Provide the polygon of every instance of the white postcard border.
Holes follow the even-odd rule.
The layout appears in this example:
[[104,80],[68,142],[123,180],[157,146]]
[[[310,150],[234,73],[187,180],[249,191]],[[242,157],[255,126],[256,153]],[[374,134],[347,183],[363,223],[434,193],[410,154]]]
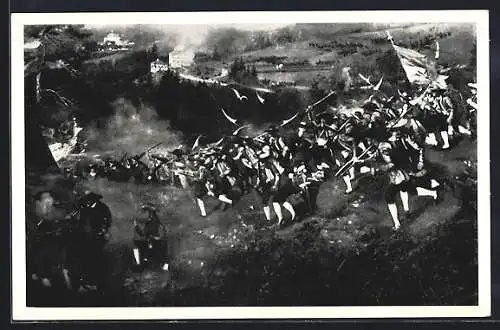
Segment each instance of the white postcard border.
[[[226,319],[317,319],[344,318],[395,318],[488,317],[491,312],[490,211],[489,98],[489,14],[487,10],[453,10],[449,11],[320,11],[298,12],[237,12],[139,13],[17,13],[11,14],[11,96],[12,100],[11,117],[12,180],[12,317],[13,321],[74,320],[137,320]],[[23,47],[24,43],[23,26],[39,24],[102,24],[112,24],[221,24],[328,23],[356,23],[361,22],[384,23],[413,22],[475,23],[477,28],[478,103],[479,107],[477,147],[478,157],[478,224],[479,304],[475,306],[446,307],[442,306],[376,307],[176,307],[154,308],[37,308],[26,306],[25,222],[24,85]]]

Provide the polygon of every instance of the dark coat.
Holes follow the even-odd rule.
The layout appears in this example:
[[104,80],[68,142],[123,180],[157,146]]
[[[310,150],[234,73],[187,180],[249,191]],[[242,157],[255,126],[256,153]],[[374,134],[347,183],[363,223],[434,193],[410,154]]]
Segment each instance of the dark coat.
[[99,235],[107,233],[111,225],[112,221],[112,215],[110,210],[107,205],[100,201],[96,201],[96,205],[92,208],[93,207],[83,207],[80,211],[80,215],[78,223],[80,229],[84,232],[88,234]]

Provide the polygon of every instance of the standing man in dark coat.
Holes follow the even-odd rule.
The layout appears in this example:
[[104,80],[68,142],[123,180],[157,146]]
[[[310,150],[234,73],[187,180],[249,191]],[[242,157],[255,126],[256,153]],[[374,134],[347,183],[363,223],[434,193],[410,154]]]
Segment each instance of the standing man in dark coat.
[[76,225],[76,240],[74,240],[76,255],[80,262],[78,266],[82,267],[82,273],[86,275],[86,279],[96,284],[100,271],[104,268],[104,249],[110,237],[109,230],[112,223],[112,215],[108,206],[100,200],[103,196],[90,192],[86,192],[85,196],[80,199],[77,204],[77,208],[74,213],[78,215]]

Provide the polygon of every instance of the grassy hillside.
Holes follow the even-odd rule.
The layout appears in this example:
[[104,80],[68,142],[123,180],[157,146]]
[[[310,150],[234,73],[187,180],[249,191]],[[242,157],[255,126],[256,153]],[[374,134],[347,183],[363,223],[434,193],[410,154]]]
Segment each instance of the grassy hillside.
[[[379,64],[380,58],[393,48],[387,39],[386,30],[390,31],[397,45],[413,49],[432,57],[435,51],[435,40],[439,40],[440,48],[440,56],[439,63],[445,66],[469,63],[475,39],[475,30],[473,25],[456,24],[448,23],[444,24],[429,23],[398,26],[363,24],[343,25],[319,24],[296,25],[293,30],[302,40],[278,44],[261,49],[249,51],[234,55],[243,58],[248,64],[257,63],[261,64],[257,68],[265,68],[264,64],[273,65],[277,63],[284,63],[284,71],[292,65],[301,64],[307,73],[293,68],[294,73],[287,76],[287,80],[294,79],[298,80],[303,84],[310,84],[319,75],[329,76],[338,74],[338,70],[345,66],[351,66],[354,78],[359,73],[370,74],[375,77],[379,77],[384,73]],[[332,72],[328,73],[323,70],[325,65],[332,67]],[[314,71],[314,66],[321,66],[322,70]]]
[[[398,27],[387,29],[378,28],[374,31],[367,31],[359,32],[353,27],[354,33],[344,33],[345,30],[332,29],[330,37],[326,37],[326,32],[322,30],[311,35],[310,39],[282,44],[239,54],[250,61],[262,57],[277,56],[281,57],[286,56],[284,63],[300,60],[307,60],[314,56],[324,60],[338,58],[339,50],[352,43],[356,43],[357,52],[368,56],[370,50],[374,51],[391,48],[386,38],[386,30],[390,31],[396,44],[406,47],[415,48],[411,45],[427,37],[441,41],[441,54],[453,54],[459,56],[470,51],[475,37],[474,27],[470,25],[454,24],[420,24],[409,27]],[[420,49],[415,49],[425,53],[430,47],[426,45]],[[444,35],[439,38],[440,33]],[[298,30],[299,35],[301,30]]]

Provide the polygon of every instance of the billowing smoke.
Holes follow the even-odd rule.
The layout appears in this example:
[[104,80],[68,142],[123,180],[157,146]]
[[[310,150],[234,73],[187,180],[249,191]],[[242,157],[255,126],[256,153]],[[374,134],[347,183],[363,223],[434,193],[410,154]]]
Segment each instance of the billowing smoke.
[[113,104],[115,111],[114,115],[107,120],[105,127],[99,128],[95,125],[87,129],[88,151],[93,153],[118,154],[125,152],[129,154],[138,154],[155,144],[162,143],[154,152],[171,150],[181,143],[181,134],[173,131],[168,122],[160,119],[157,114],[154,108],[144,105],[136,107],[128,100],[121,98],[116,100]]

